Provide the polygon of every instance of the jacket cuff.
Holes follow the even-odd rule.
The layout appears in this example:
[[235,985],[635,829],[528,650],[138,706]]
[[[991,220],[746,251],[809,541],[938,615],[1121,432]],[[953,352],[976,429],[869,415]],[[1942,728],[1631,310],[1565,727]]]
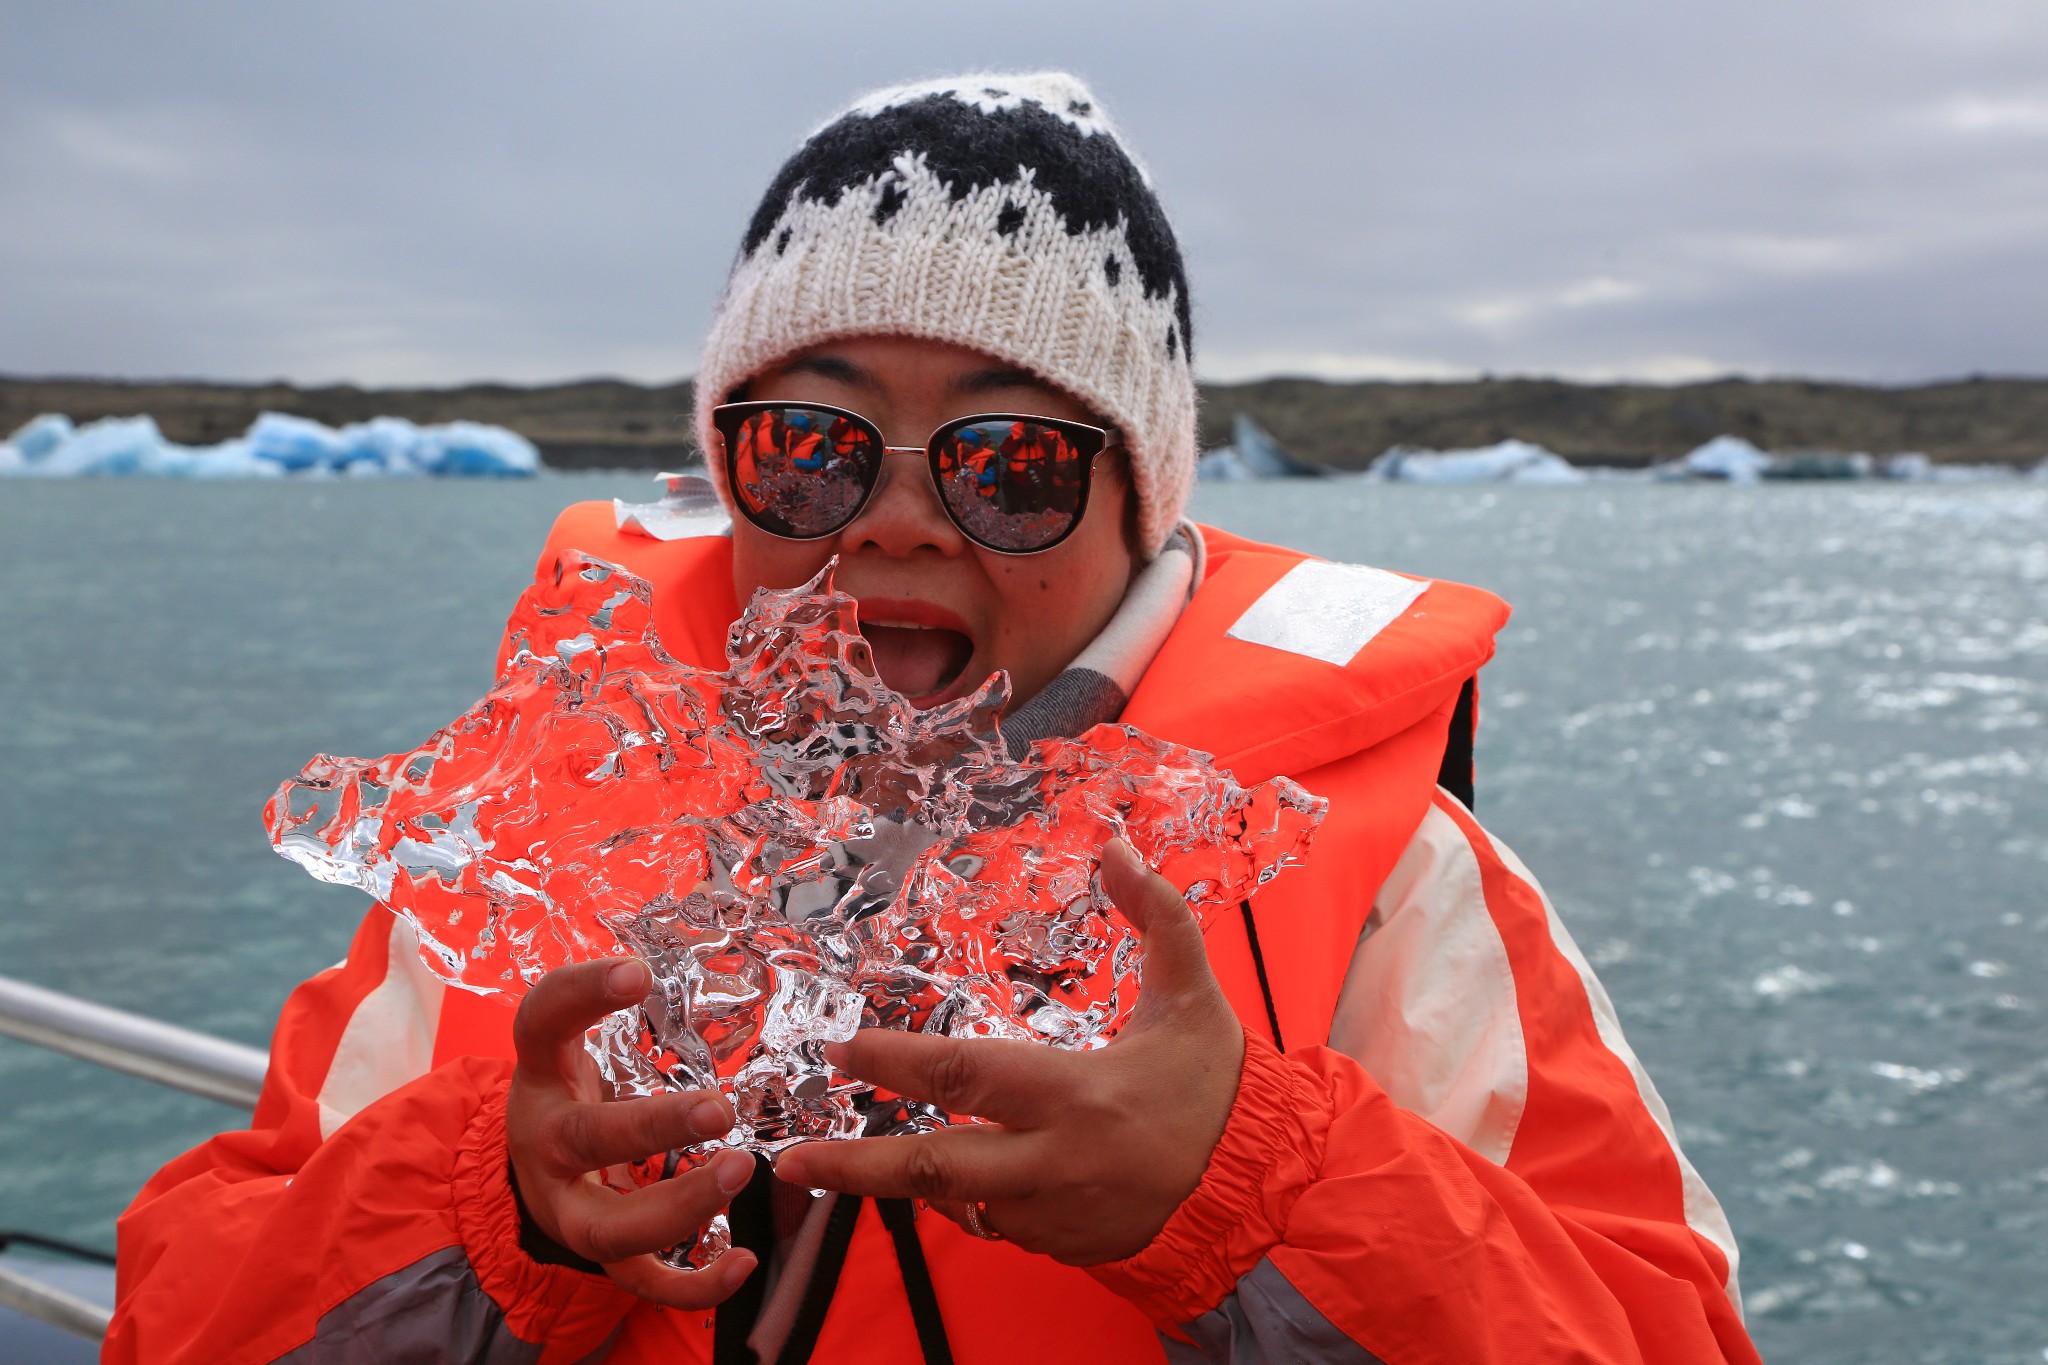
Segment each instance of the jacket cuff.
[[1259,1035],[1248,1030],[1238,1090],[1223,1133],[1194,1192],[1178,1208],[1150,1244],[1129,1259],[1089,1267],[1089,1273],[1165,1329],[1189,1322],[1216,1307],[1282,1238],[1289,1210],[1320,1164],[1327,1127],[1326,1101],[1304,1085],[1284,1057]]
[[480,1285],[505,1314],[506,1327],[522,1341],[542,1344],[541,1365],[579,1361],[597,1351],[639,1299],[607,1278],[570,1267],[538,1263],[521,1247],[521,1220],[511,1180],[504,1122],[510,1083],[509,1076],[485,1092],[483,1102],[470,1119],[458,1149],[452,1177],[453,1206],[466,1254]]

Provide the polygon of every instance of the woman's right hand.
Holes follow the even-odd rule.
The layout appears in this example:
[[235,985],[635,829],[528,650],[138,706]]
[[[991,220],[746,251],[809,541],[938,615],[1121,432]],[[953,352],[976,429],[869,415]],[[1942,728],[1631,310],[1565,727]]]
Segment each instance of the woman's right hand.
[[652,1253],[695,1241],[701,1230],[751,1178],[755,1163],[744,1151],[723,1151],[703,1166],[626,1194],[607,1187],[596,1173],[617,1163],[639,1160],[722,1135],[734,1125],[733,1109],[714,1091],[693,1091],[614,1101],[583,1044],[586,1031],[607,1014],[645,999],[653,984],[645,963],[626,957],[566,965],[544,974],[523,999],[513,1026],[517,1060],[505,1117],[508,1148],[522,1201],[532,1222],[555,1243],[601,1265],[611,1280],[652,1301],[687,1310],[707,1309],[728,1297],[755,1267],[753,1253],[735,1248],[701,1271],[671,1269]]

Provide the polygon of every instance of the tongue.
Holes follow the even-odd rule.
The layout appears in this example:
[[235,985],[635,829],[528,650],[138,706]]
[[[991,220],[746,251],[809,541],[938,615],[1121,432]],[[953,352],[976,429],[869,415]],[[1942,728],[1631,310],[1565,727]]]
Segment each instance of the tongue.
[[877,674],[888,687],[913,700],[941,691],[958,677],[972,652],[972,642],[963,634],[948,629],[864,625],[861,631],[869,642]]

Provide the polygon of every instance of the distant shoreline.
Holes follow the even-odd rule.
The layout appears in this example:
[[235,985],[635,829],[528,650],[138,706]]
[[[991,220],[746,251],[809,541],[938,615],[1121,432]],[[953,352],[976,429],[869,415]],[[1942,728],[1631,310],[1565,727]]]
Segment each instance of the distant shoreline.
[[[2048,457],[2048,379],[1980,378],[1898,387],[1782,379],[1724,379],[1683,385],[1583,384],[1541,379],[1405,382],[1280,379],[1202,386],[1202,445],[1225,445],[1236,413],[1249,413],[1295,455],[1340,469],[1357,470],[1394,445],[1441,450],[1487,446],[1511,438],[1535,442],[1581,466],[1640,467],[1677,458],[1717,435],[1736,435],[1768,451],[1920,452],[1939,463],[2031,466]],[[241,434],[263,410],[289,413],[337,425],[391,415],[426,424],[468,419],[511,428],[536,443],[546,464],[557,469],[662,468],[694,459],[690,381],[653,386],[606,379],[530,386],[492,384],[412,388],[0,377],[0,438],[41,412],[64,412],[81,423],[101,417],[149,414],[172,441],[206,445]]]

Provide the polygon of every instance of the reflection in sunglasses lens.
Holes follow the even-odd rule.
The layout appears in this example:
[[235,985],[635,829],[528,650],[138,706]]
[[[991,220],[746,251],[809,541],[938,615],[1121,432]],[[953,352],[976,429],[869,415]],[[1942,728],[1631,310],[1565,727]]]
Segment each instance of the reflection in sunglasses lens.
[[1087,464],[1071,437],[1061,430],[1024,420],[972,423],[955,431],[939,449],[939,489],[952,516],[969,535],[993,548],[1023,553],[1050,545],[1070,530],[1081,507],[1083,473]]
[[869,472],[880,459],[869,435],[857,424],[837,414],[799,407],[781,407],[750,414],[739,423],[733,442],[733,484],[749,516],[772,533],[805,538],[825,535],[848,523],[857,512],[868,487]]

